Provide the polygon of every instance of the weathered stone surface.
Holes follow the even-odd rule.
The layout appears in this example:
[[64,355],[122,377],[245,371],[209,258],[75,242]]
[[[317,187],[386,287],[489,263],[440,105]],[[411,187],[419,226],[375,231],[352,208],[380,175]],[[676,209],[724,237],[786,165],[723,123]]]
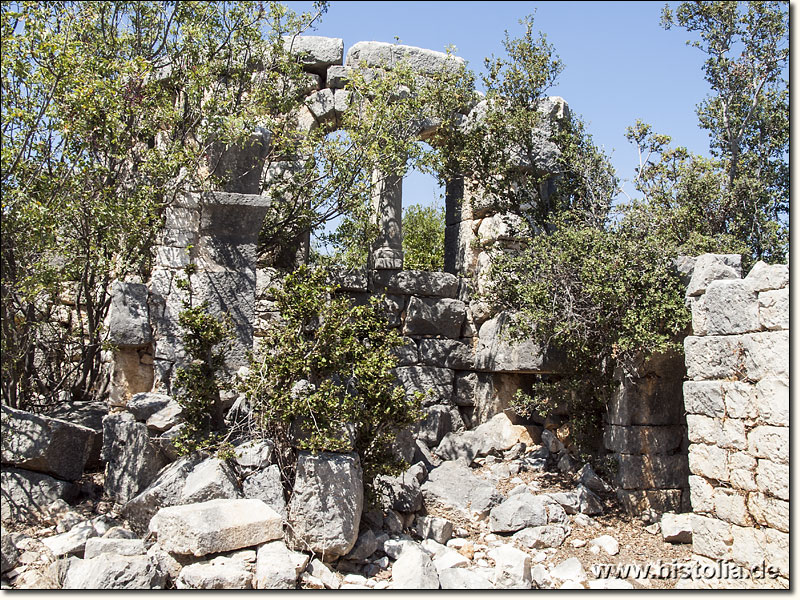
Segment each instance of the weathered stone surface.
[[323,583],[324,587],[328,589],[339,589],[341,586],[341,582],[338,577],[330,568],[317,558],[313,558],[309,563],[306,569],[306,573],[315,579]]
[[509,322],[511,318],[509,313],[503,312],[482,324],[479,331],[479,343],[476,349],[476,368],[479,370],[497,372],[517,372],[542,373],[557,372],[560,366],[555,352],[551,350],[545,351],[531,340],[512,342],[507,339]]
[[457,296],[459,281],[457,277],[449,273],[408,270],[385,274],[376,271],[373,276],[373,287],[388,294],[397,294],[415,296],[453,298]]
[[360,562],[366,560],[379,549],[379,543],[372,529],[368,529],[360,534],[355,544],[351,550],[346,556],[346,560]]
[[489,556],[495,560],[495,571],[494,582],[496,588],[507,589],[530,589],[532,580],[531,573],[531,556],[507,543],[489,551]]
[[133,539],[97,537],[91,537],[86,540],[85,545],[83,559],[90,559],[105,553],[123,556],[133,556],[146,554],[146,549],[142,540],[138,539]]
[[429,446],[436,446],[449,433],[455,431],[460,431],[464,429],[464,425],[458,409],[445,405],[436,405],[423,408],[425,415],[422,420],[415,425],[416,438],[422,441]]
[[790,400],[788,379],[769,378],[763,379],[756,385],[756,395],[755,402],[758,407],[758,415],[761,421],[768,425],[783,426],[789,426],[789,400]]
[[435,367],[417,366],[397,367],[394,372],[398,380],[405,390],[407,395],[412,395],[417,392],[424,394],[423,404],[427,405],[438,404],[450,404],[452,399],[453,391],[454,372],[449,369]]
[[363,489],[362,472],[358,454],[337,454],[324,452],[314,455],[307,452],[299,452],[294,488],[289,506],[290,542],[293,547],[314,552],[329,561],[348,553],[357,539],[359,523],[363,506]]
[[389,476],[380,476],[376,478],[375,485],[381,504],[385,508],[403,512],[418,512],[422,507],[423,499],[419,482],[417,478],[405,473],[395,477]]
[[746,378],[756,382],[765,377],[788,377],[788,353],[789,341],[788,330],[728,336],[687,337],[684,342],[688,377],[697,380]]
[[557,548],[563,543],[568,534],[568,530],[562,525],[544,525],[533,527],[527,527],[518,531],[513,535],[513,539],[519,540],[524,546],[535,549],[550,548]]
[[550,577],[557,582],[573,581],[578,582],[587,581],[586,573],[577,557],[571,557],[557,564],[554,568],[550,570]]
[[482,456],[506,451],[520,442],[528,446],[533,446],[539,441],[542,429],[536,426],[515,425],[506,413],[500,413],[480,425],[472,431],[478,448],[477,455]]
[[253,498],[261,500],[285,519],[287,514],[280,471],[278,465],[270,465],[270,466],[255,472],[246,477],[242,483],[242,495],[246,498]]
[[154,414],[167,406],[173,398],[167,395],[147,392],[143,393],[134,394],[126,405],[126,410],[133,414],[136,421],[146,421]]
[[419,352],[416,341],[414,339],[407,337],[403,337],[403,345],[397,347],[393,350],[393,354],[397,357],[397,366],[400,367],[417,365],[420,359]]
[[693,552],[714,559],[729,559],[731,555],[731,547],[734,541],[732,536],[731,525],[720,520],[704,516],[692,514]]
[[455,388],[453,398],[454,403],[459,406],[469,407],[474,406],[476,391],[479,384],[478,379],[478,373],[471,372],[461,373],[456,372],[454,382]]
[[333,90],[327,88],[313,93],[305,99],[305,103],[315,118],[319,123],[323,123],[335,119],[335,102]]
[[352,69],[341,65],[332,65],[327,69],[326,78],[326,86],[333,89],[343,89],[350,79],[349,74]]
[[3,424],[2,449],[2,463],[29,470],[41,472],[64,480],[75,480],[80,478],[91,451],[95,434],[94,430],[58,419],[40,416],[3,405],[1,409]]
[[236,464],[247,471],[263,469],[271,464],[272,456],[274,448],[274,444],[271,440],[266,439],[262,440],[253,440],[237,445],[234,449]]
[[299,575],[303,572],[308,564],[309,559],[308,555],[290,550],[282,540],[278,540],[261,545],[258,550],[255,576],[253,581],[255,589],[295,589]]
[[2,493],[0,497],[2,522],[32,521],[40,518],[47,513],[47,507],[52,503],[60,499],[70,502],[77,497],[79,489],[76,484],[59,480],[47,475],[21,469],[3,467],[0,476]]
[[769,265],[762,261],[758,261],[744,279],[756,293],[771,290],[778,290],[789,286],[789,268],[788,264],[777,264]]
[[214,564],[206,562],[201,562],[187,565],[182,569],[176,583],[176,589],[252,589],[252,573],[241,564]]
[[686,455],[628,455],[624,454],[619,456],[619,480],[623,489],[641,489],[656,488],[665,489],[685,487],[688,479],[688,469]]
[[789,287],[778,290],[768,291],[758,293],[758,304],[759,322],[762,329],[773,330],[789,329],[789,312],[790,308]]
[[503,213],[486,217],[480,221],[480,225],[478,229],[477,235],[485,241],[516,241],[530,236],[530,229],[524,219],[518,215],[511,213]]
[[417,531],[422,539],[431,539],[441,544],[445,544],[452,536],[453,530],[453,523],[444,518],[427,516],[418,517]]
[[690,471],[694,474],[700,475],[707,478],[722,481],[727,481],[729,474],[728,467],[727,454],[726,450],[712,446],[694,443],[690,445],[688,457]]
[[164,432],[178,425],[184,421],[183,414],[183,408],[176,400],[171,399],[164,407],[155,412],[146,420],[146,424],[149,430],[159,433]]
[[482,442],[477,437],[472,429],[467,431],[447,433],[442,439],[435,451],[437,456],[447,461],[451,461],[464,460],[466,464],[470,464],[477,455],[482,446]]
[[345,66],[358,67],[364,64],[368,67],[392,68],[399,63],[405,63],[414,70],[426,75],[431,75],[441,72],[455,73],[465,64],[463,59],[440,52],[410,46],[371,41],[363,41],[355,44],[349,48],[345,62]]
[[619,544],[616,539],[609,535],[603,535],[589,541],[589,548],[595,547],[602,550],[609,555],[615,555],[619,553]]
[[704,254],[696,258],[687,291],[687,296],[698,296],[706,292],[707,287],[712,281],[724,279],[741,279],[741,255],[726,255]]
[[479,574],[464,568],[445,568],[438,571],[441,589],[450,590],[492,589],[494,585],[487,579]]
[[705,293],[693,306],[692,311],[693,318],[692,327],[694,335],[725,335],[751,332],[760,330],[758,296],[744,280],[735,279],[731,280],[719,280],[710,282]]
[[155,479],[159,471],[166,464],[166,459],[158,449],[152,444],[145,424],[134,421],[133,415],[126,413],[113,413],[103,419],[103,442],[102,459],[106,462],[105,493],[120,503],[128,502]]
[[419,353],[421,358],[422,364],[435,367],[444,367],[459,370],[469,370],[474,368],[474,352],[469,344],[456,340],[421,339],[419,345]]
[[181,493],[180,504],[187,504],[198,503],[216,499],[233,499],[242,497],[235,473],[225,462],[215,457],[211,457],[196,465],[187,476]]
[[397,560],[392,567],[392,580],[394,589],[439,589],[439,578],[436,569],[427,553],[415,544],[406,545]]
[[111,287],[111,301],[108,313],[108,319],[109,341],[118,346],[145,346],[153,341],[152,329],[149,321],[148,298],[148,290],[145,284],[114,281]]
[[198,557],[213,553],[229,551],[256,545],[283,537],[282,521],[279,515],[260,500],[252,499],[219,499],[201,503],[179,506],[166,507],[159,510],[150,522],[150,530],[156,533],[160,545],[169,552],[185,555],[190,554]]
[[789,502],[785,501],[760,493],[748,494],[747,504],[749,512],[757,523],[763,526],[771,527],[787,533],[789,532]]
[[[783,500],[789,500],[789,468],[788,464],[781,464],[770,460],[762,459],[758,461],[758,466],[756,474],[756,481],[759,491],[767,493]],[[775,457],[776,460],[786,460],[781,457]]]
[[60,556],[70,554],[83,554],[87,539],[98,535],[91,522],[87,521],[83,521],[66,532],[44,538],[41,540],[44,545],[48,547],[55,556]]
[[87,590],[104,589],[112,590],[163,589],[165,581],[165,577],[154,560],[145,555],[131,556],[126,556],[111,554],[104,554],[90,559],[72,562],[67,573],[61,589]]
[[331,65],[341,65],[344,53],[343,39],[318,36],[292,36],[284,39],[284,46],[291,53],[296,55],[305,69],[323,75]]
[[431,470],[427,480],[422,486],[423,495],[426,500],[437,501],[466,512],[472,511],[479,512],[487,511],[504,499],[501,494],[488,482],[475,476],[469,467],[459,462],[453,461],[445,461],[439,466]]
[[514,495],[492,509],[490,513],[490,526],[492,531],[496,533],[513,533],[525,528],[543,526],[548,524],[548,514],[546,505],[542,498],[533,495],[529,493],[523,493]]
[[462,301],[449,298],[422,298],[413,295],[409,300],[403,332],[405,335],[416,336],[440,336],[453,339],[458,338],[466,315],[466,306]]
[[785,427],[760,426],[751,430],[747,437],[750,454],[759,458],[765,458],[774,461],[788,464],[789,454],[789,429]]
[[181,458],[163,468],[152,483],[145,489],[125,504],[122,513],[135,529],[140,532],[146,532],[150,521],[160,508],[179,504],[181,496],[187,477],[192,470],[202,459],[201,455],[195,453]]

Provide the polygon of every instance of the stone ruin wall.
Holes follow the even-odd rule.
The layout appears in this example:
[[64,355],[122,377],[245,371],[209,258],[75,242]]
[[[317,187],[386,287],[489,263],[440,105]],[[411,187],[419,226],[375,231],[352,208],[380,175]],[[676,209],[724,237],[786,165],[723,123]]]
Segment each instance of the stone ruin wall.
[[[777,580],[767,575],[759,585],[788,588],[789,559],[789,266],[757,263],[743,280],[740,272],[707,254],[699,258],[714,275],[688,289],[692,300],[693,334],[684,340],[688,380],[683,384],[689,443],[689,479],[693,517],[693,549],[699,562],[732,561],[747,568],[768,566],[778,571]],[[710,587],[730,587],[737,583],[727,579],[707,581]]]

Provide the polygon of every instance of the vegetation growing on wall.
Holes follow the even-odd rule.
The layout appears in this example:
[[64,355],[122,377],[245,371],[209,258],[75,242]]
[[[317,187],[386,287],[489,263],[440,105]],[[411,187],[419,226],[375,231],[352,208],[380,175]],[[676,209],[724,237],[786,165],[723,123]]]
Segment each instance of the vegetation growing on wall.
[[443,208],[435,206],[412,205],[404,209],[402,225],[403,235],[404,268],[408,270],[443,271],[444,265],[445,212]]

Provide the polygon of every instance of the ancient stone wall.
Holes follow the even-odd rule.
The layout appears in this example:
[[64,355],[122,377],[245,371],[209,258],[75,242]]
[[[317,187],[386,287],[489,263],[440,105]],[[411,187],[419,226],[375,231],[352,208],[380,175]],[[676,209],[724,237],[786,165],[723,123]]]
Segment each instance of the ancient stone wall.
[[757,263],[744,279],[719,256],[706,254],[697,259],[689,291],[692,302],[693,335],[684,340],[688,380],[683,387],[688,430],[691,503],[693,511],[693,550],[700,562],[729,561],[752,570],[753,579],[738,582],[724,577],[705,581],[709,587],[788,587],[789,557],[789,266]]

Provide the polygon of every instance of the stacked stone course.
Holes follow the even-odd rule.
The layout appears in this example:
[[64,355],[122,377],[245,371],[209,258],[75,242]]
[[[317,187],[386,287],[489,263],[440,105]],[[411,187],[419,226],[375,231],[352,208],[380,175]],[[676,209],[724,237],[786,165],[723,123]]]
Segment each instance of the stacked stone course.
[[[704,580],[709,587],[753,586],[758,587],[788,587],[789,557],[789,266],[757,263],[744,279],[727,269],[722,259],[706,255],[697,260],[708,276],[698,285],[690,286],[694,334],[685,340],[688,381],[683,385],[689,443],[689,460],[694,552],[699,561],[730,561],[748,569],[767,567],[767,577],[736,581],[718,579]],[[693,281],[703,279],[696,265]]]

